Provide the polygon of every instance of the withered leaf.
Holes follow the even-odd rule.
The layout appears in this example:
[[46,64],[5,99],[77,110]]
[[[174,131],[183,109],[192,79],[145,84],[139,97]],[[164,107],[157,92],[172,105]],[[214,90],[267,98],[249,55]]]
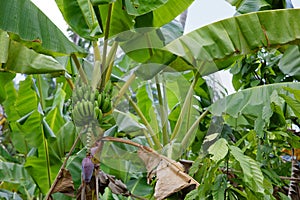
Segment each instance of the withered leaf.
[[71,197],[74,197],[74,192],[75,190],[72,178],[70,172],[66,169],[62,169],[62,174],[59,178],[52,192],[52,194],[58,192],[59,192]]
[[148,183],[152,177],[156,176],[157,181],[155,187],[155,191],[154,195],[157,200],[161,200],[167,197],[188,187],[193,186],[196,188],[199,186],[199,183],[190,176],[184,172],[185,170],[182,164],[164,156],[159,154],[153,150],[149,151],[149,148],[140,148],[138,152],[139,157],[144,161],[148,174]]

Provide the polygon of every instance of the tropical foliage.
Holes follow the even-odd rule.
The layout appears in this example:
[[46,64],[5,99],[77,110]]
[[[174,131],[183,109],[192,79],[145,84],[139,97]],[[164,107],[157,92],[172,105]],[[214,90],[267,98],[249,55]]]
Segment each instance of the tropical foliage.
[[[299,59],[300,18],[300,10],[291,8],[291,1],[255,1],[241,0],[229,1],[237,10],[236,16],[200,28],[183,36],[183,26],[175,18],[187,9],[193,1],[158,0],[154,1],[130,0],[93,0],[87,1],[55,0],[72,32],[72,42],[30,1],[7,0],[2,2],[0,9],[0,102],[1,106],[0,121],[0,199],[212,199],[297,199],[299,195],[299,175],[296,170],[299,153],[300,104]],[[232,82],[236,92],[230,96],[220,92],[217,80],[210,79],[208,75],[221,70],[229,70],[232,75]]]

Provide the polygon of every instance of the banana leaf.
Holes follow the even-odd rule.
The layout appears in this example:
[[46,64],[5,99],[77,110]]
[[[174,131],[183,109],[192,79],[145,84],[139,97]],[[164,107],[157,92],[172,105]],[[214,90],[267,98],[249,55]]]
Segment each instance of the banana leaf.
[[[179,71],[189,70],[192,68],[197,69],[204,76],[231,66],[238,59],[247,54],[256,52],[261,48],[276,48],[283,51],[291,44],[299,44],[300,34],[300,24],[299,20],[292,20],[300,18],[300,9],[288,9],[284,10],[277,10],[256,12],[248,14],[237,16],[219,21],[200,28],[174,40],[158,51],[160,54],[154,54],[150,59],[155,60],[154,57],[165,57],[161,54],[171,58],[163,63]],[[170,52],[173,56],[169,56]]]
[[40,54],[18,42],[11,40],[6,32],[0,30],[0,49],[2,53],[0,53],[0,59],[1,63],[0,66],[2,70],[16,73],[33,74],[44,73],[63,72],[65,69],[57,60],[50,56],[44,55],[45,54]]
[[111,18],[109,28],[109,36],[114,36],[122,32],[145,26],[150,27],[159,27],[171,21],[184,11],[194,0],[179,1],[173,0],[160,0],[150,1],[140,0],[136,1],[124,0],[118,0],[114,1],[106,0],[83,1],[61,0],[55,0],[67,23],[71,26],[74,31],[82,37],[93,40],[100,37],[103,37],[105,32],[106,24],[109,13],[109,7],[113,4],[111,12]]
[[60,56],[69,55],[73,53],[82,56],[86,55],[86,51],[77,46],[68,40],[66,36],[58,29],[56,25],[52,22],[29,0],[13,0],[7,1],[3,0],[5,1],[1,1],[0,14],[0,29],[9,33],[11,38],[26,45],[29,48],[31,48],[37,52],[49,55],[56,56]]
[[263,136],[263,131],[266,126],[270,123],[270,119],[276,110],[284,107],[284,100],[280,96],[280,94],[285,94],[291,96],[292,94],[288,93],[284,88],[289,88],[300,89],[300,83],[276,83],[278,84],[273,84],[255,87],[250,89],[246,89],[228,96],[219,100],[214,103],[209,107],[209,111],[214,115],[219,116],[224,116],[226,122],[227,122],[234,127],[249,127],[253,128],[259,136]]

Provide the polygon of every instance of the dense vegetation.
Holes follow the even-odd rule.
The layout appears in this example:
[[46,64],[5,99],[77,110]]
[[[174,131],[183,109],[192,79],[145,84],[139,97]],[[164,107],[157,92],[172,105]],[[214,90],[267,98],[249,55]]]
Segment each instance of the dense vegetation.
[[[299,47],[300,31],[300,10],[293,9],[290,1],[261,0],[255,1],[242,0],[228,1],[237,8],[236,16],[200,28],[183,36],[183,25],[175,19],[189,7],[193,0],[178,1],[174,0],[145,1],[139,0],[91,0],[87,1],[55,0],[70,28],[72,43],[31,1],[5,0],[0,7],[0,102],[1,106],[0,115],[0,199],[7,199],[213,199],[299,199],[299,176],[297,172],[299,155],[300,101]],[[218,86],[220,82],[207,76],[221,70],[229,70],[236,93],[228,95]],[[24,79],[19,81],[20,73]]]

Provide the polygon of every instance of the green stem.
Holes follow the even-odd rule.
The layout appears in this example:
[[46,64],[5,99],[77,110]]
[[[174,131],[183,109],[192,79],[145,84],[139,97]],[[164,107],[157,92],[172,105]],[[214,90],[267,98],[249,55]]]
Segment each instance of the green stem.
[[116,97],[114,102],[114,106],[112,107],[116,107],[116,106],[124,95],[127,90],[133,81],[135,80],[136,76],[133,72],[132,74],[127,80],[124,85],[120,89]]
[[[112,10],[113,6],[114,3],[110,3],[112,4],[109,4],[107,17],[105,29],[104,38],[103,55],[102,54],[103,58],[102,60],[101,71],[103,72],[105,71],[106,61],[107,52],[108,40],[110,28],[110,23],[112,14]],[[104,88],[105,84],[105,80],[106,74],[104,73],[102,73],[100,88],[102,90]]]
[[74,61],[78,71],[79,71],[79,74],[83,82],[83,83],[87,84],[88,82],[86,75],[82,67],[81,66],[81,65],[78,60],[77,56],[75,54],[71,54],[71,56],[73,60]]
[[75,86],[71,78],[69,78],[65,76],[65,78],[71,89],[72,90],[74,90]]
[[190,103],[190,98],[192,98],[192,96],[195,84],[196,84],[200,76],[200,75],[197,71],[196,74],[192,83],[189,88],[189,90],[186,97],[182,107],[177,121],[172,134],[171,136],[171,140],[172,140],[176,137],[179,132],[180,128],[182,124],[183,118],[187,111],[189,106],[190,106],[189,101]]
[[154,145],[151,139],[152,138],[149,138],[148,134],[147,134],[145,129],[142,130],[144,135],[145,136],[148,143],[150,147],[154,149]]
[[[51,186],[51,169],[49,156],[48,145],[47,141],[44,135],[44,134],[43,132],[44,147],[45,148],[46,160],[48,179],[48,185]],[[43,131],[44,133],[44,130]]]
[[41,76],[39,73],[37,76],[37,86],[39,93],[40,103],[43,111],[45,108],[43,97],[42,89]]
[[186,133],[184,137],[181,142],[181,144],[184,151],[186,149],[188,144],[191,140],[191,138],[190,138],[196,129],[199,125],[199,124],[209,112],[208,110],[207,110],[203,112],[199,117],[193,124],[190,128]]
[[147,135],[144,136],[149,137],[153,140],[153,141],[156,147],[156,151],[157,149],[161,149],[161,145],[151,126],[142,112],[133,100],[126,94],[124,94],[124,95],[129,102],[137,113],[141,119],[143,124],[145,125],[149,133],[149,136]]
[[156,85],[158,96],[160,111],[161,124],[162,128],[163,140],[163,145],[165,145],[169,142],[169,138],[167,130],[166,115],[166,113],[164,107],[163,95],[160,84],[159,83],[158,75],[156,75],[155,78]]
[[92,44],[93,44],[94,56],[94,67],[93,71],[92,80],[91,84],[94,91],[96,89],[98,84],[101,80],[102,73],[101,68],[101,56],[97,41],[93,41]]
[[105,67],[105,83],[104,81],[105,85],[110,79],[111,73],[112,73],[112,69],[114,62],[118,47],[118,42],[116,41],[114,41],[112,46],[109,52],[107,60],[107,65]]

